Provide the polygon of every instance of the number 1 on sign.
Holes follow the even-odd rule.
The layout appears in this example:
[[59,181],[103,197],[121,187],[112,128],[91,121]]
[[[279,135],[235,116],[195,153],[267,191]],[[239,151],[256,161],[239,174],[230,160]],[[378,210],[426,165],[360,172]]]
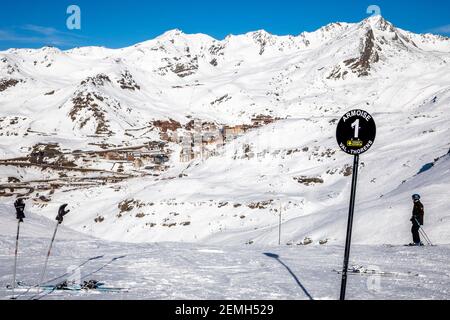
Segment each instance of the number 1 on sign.
[[360,125],[360,120],[358,119],[350,126],[355,129],[355,133],[354,137],[357,138],[359,138],[359,132],[360,128],[359,123]]

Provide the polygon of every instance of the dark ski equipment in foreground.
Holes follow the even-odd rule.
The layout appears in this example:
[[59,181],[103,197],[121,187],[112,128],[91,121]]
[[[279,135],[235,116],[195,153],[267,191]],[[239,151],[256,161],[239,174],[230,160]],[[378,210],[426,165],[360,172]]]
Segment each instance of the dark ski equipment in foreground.
[[70,212],[70,210],[66,210],[67,204],[63,204],[59,209],[58,214],[56,218],[57,223],[53,234],[47,254],[43,269],[38,286],[38,294],[40,291],[40,289],[45,277],[46,273],[47,266],[51,251],[56,235],[59,225],[62,224],[65,215]]
[[[20,225],[25,217],[24,211],[25,207],[24,199],[20,198],[15,201],[14,205],[16,210],[16,217],[18,221],[17,228],[16,238],[15,251],[14,265],[13,276],[13,284],[17,283],[16,282],[17,270],[18,248],[19,249],[20,226]],[[13,292],[12,299],[15,299],[14,290],[15,289],[15,285],[14,284],[12,288]]]
[[[370,275],[387,276],[415,276],[419,278],[420,274],[413,272],[402,273],[400,272],[388,272],[366,268],[362,266],[355,266],[347,270],[348,274],[353,275],[365,275],[372,276]],[[333,272],[335,272],[338,274],[342,274],[342,270],[333,269]]]
[[[39,288],[46,293],[50,293],[54,291],[91,291],[114,292],[128,292],[129,288],[108,287],[103,283],[96,280],[91,280],[85,281],[80,284],[76,284],[67,280],[62,282],[55,285],[44,285]],[[38,289],[38,287],[27,284],[23,282],[16,282],[16,288],[29,291],[33,289]],[[11,291],[12,286],[8,284],[7,289]]]

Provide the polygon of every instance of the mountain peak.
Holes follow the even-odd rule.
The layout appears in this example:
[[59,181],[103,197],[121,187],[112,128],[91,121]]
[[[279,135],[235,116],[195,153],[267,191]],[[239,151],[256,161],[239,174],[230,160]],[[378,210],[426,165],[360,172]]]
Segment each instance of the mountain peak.
[[380,15],[375,15],[370,17],[363,20],[361,24],[377,30],[384,31],[389,31],[393,32],[395,31],[395,27],[393,24],[386,20]]
[[272,35],[265,30],[263,29],[259,29],[261,30],[257,30],[249,33],[251,35],[261,36]]
[[336,22],[332,22],[334,23],[330,23],[320,28],[319,30],[325,31],[330,31],[336,29],[341,28],[341,27],[346,25],[346,23]]
[[164,38],[172,38],[177,37],[183,35],[184,35],[183,31],[179,29],[174,29],[167,31],[163,33],[163,34],[158,37],[157,38],[157,39]]

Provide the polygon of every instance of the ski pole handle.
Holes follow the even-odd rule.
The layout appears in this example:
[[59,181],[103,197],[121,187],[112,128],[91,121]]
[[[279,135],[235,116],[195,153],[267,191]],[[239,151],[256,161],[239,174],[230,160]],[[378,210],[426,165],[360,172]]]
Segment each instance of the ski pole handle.
[[20,198],[16,200],[14,204],[16,211],[16,218],[20,221],[18,222],[23,222],[23,220],[25,217],[24,211],[25,207],[24,199]]

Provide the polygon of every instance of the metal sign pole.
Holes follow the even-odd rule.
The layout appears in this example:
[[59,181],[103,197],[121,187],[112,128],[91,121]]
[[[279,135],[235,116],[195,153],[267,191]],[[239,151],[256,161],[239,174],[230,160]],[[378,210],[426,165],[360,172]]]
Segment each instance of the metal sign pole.
[[345,250],[343,271],[342,272],[342,279],[340,296],[340,300],[345,300],[347,280],[347,275],[351,245],[352,232],[354,211],[355,203],[356,191],[358,174],[359,160],[359,155],[355,155],[354,158],[353,172],[351,192],[349,211],[347,231]]
[[336,131],[336,137],[339,147],[346,153],[354,156],[351,192],[346,239],[344,259],[344,264],[342,272],[342,279],[340,296],[340,300],[345,300],[347,281],[347,276],[352,236],[353,220],[355,205],[357,183],[359,163],[359,156],[367,151],[373,146],[376,136],[376,125],[372,116],[364,110],[357,109],[348,112],[342,117],[338,124]]

